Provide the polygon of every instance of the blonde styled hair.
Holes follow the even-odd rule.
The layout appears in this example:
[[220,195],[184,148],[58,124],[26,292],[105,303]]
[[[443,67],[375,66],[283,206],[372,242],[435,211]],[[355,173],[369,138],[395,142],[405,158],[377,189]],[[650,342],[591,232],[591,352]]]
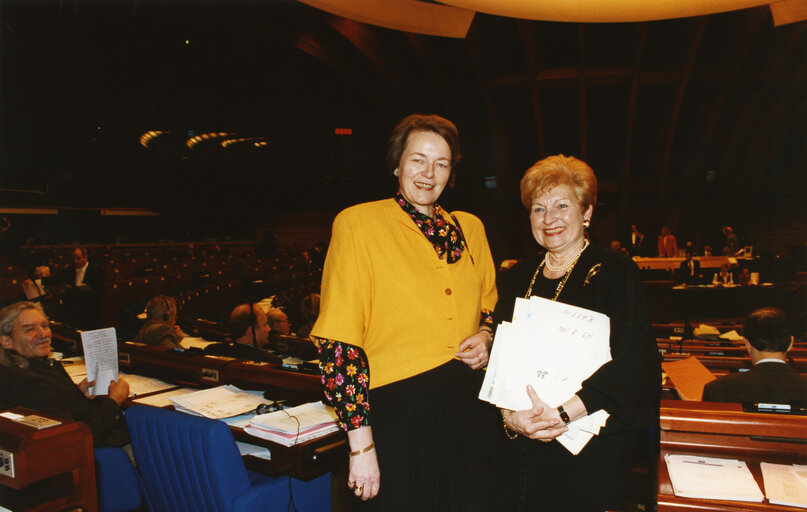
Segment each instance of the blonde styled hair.
[[583,160],[559,154],[547,157],[537,162],[526,171],[520,182],[520,189],[522,204],[529,210],[535,198],[557,186],[565,185],[573,191],[581,212],[585,211],[589,206],[593,207],[596,202],[598,185],[593,171]]

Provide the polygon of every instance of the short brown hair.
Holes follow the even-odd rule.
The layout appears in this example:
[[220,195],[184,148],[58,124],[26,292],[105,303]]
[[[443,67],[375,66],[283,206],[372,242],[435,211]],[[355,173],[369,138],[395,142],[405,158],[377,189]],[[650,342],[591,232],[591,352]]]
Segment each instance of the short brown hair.
[[387,165],[391,173],[398,167],[409,136],[412,132],[419,131],[433,132],[442,137],[448,145],[451,152],[451,160],[452,172],[461,160],[458,131],[454,123],[440,116],[432,114],[412,114],[400,121],[394,129],[388,141],[387,156]]
[[581,211],[585,211],[589,206],[593,207],[596,202],[598,185],[593,170],[583,161],[574,157],[570,157],[560,154],[547,157],[537,162],[526,171],[520,183],[520,188],[522,203],[529,210],[535,197],[557,186],[566,185],[574,192]]
[[743,331],[744,336],[754,348],[760,351],[777,352],[787,352],[791,342],[791,329],[787,315],[780,309],[773,307],[763,307],[753,311],[745,321]]

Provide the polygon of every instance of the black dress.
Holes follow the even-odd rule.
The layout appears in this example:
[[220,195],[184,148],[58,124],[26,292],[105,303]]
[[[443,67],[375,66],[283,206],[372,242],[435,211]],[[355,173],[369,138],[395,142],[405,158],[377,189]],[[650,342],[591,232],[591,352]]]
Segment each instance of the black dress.
[[[578,395],[590,413],[604,408],[610,415],[606,425],[575,457],[558,442],[545,443],[520,437],[512,440],[502,438],[502,467],[499,487],[503,510],[588,511],[624,509],[634,448],[638,446],[652,453],[657,431],[660,388],[660,365],[657,348],[652,334],[638,269],[630,259],[618,253],[590,245],[582,254],[558,297],[558,301],[606,314],[611,320],[610,346],[612,359],[584,381]],[[496,309],[496,323],[511,319],[516,297],[524,297],[542,256],[520,263],[501,276],[499,285],[500,301]],[[533,287],[533,294],[551,299],[560,280],[550,280],[539,274]]]

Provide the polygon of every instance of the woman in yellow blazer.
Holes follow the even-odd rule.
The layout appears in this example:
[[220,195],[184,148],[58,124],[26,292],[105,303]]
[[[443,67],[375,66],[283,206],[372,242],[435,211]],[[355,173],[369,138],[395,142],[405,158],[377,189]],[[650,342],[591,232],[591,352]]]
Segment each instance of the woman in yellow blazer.
[[495,269],[482,222],[464,211],[449,214],[436,203],[460,158],[457,129],[449,120],[433,115],[412,115],[399,122],[389,141],[387,164],[398,181],[398,192],[394,198],[356,205],[341,212],[334,221],[331,240],[324,266],[320,315],[310,335],[319,341],[322,379],[326,401],[333,405],[348,436],[350,451],[348,484],[364,510],[485,510],[488,504],[482,495],[491,487],[484,474],[491,469],[497,417],[476,398],[492,340],[492,311],[496,304]]

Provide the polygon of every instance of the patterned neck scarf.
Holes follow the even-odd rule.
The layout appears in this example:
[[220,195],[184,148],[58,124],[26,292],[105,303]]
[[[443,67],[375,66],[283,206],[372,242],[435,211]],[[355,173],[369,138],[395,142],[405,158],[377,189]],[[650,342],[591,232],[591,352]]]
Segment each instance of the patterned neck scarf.
[[444,219],[444,211],[436,202],[434,206],[434,219],[421,213],[398,192],[395,197],[396,202],[410,217],[433,246],[440,260],[447,254],[447,263],[452,264],[459,260],[465,247],[464,238],[459,229]]

